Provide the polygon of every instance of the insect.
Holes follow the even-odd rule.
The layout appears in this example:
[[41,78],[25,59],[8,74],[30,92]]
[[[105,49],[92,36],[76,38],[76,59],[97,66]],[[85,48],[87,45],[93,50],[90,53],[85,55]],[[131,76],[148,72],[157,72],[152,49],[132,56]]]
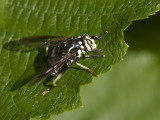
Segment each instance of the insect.
[[[94,40],[99,39],[105,36],[108,32],[107,30],[105,33],[99,36],[98,35],[94,36],[90,36],[86,34],[76,37],[71,37],[53,36],[45,36],[29,37],[19,40],[19,43],[25,45],[33,46],[46,49],[46,53],[47,59],[48,69],[39,75],[37,76],[35,81],[30,84],[33,85],[45,79],[49,76],[51,75],[55,75],[54,79],[53,80],[53,86],[48,90],[43,92],[42,94],[44,95],[49,92],[56,86],[56,82],[60,79],[73,63],[74,62],[79,66],[87,70],[92,74],[97,77],[97,74],[95,73],[87,67],[79,63],[79,60],[82,58],[101,57],[105,56],[103,55],[86,55],[86,52],[99,52],[102,50],[97,48],[96,44]],[[50,47],[51,51],[49,53],[49,49]]]

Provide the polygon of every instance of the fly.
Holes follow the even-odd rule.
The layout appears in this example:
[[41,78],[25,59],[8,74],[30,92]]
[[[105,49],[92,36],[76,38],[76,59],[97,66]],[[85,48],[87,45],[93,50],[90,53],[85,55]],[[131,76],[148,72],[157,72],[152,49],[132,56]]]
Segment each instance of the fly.
[[[56,86],[56,82],[60,79],[73,63],[74,62],[79,66],[87,70],[96,77],[98,77],[97,74],[87,67],[79,63],[79,61],[82,57],[85,58],[98,57],[102,57],[105,55],[86,55],[86,52],[100,52],[101,50],[102,49],[97,49],[97,46],[94,40],[99,39],[105,36],[108,32],[107,30],[105,33],[99,36],[98,35],[94,36],[90,36],[86,34],[76,37],[72,37],[52,36],[45,36],[29,37],[19,40],[19,43],[25,45],[32,46],[40,48],[45,48],[46,50],[47,61],[48,69],[39,75],[37,76],[35,81],[30,84],[33,85],[34,85],[45,79],[51,75],[55,75],[55,78],[54,78],[52,87],[48,90],[43,92],[42,94],[44,95],[49,92]],[[48,52],[49,48],[51,48],[51,52]]]

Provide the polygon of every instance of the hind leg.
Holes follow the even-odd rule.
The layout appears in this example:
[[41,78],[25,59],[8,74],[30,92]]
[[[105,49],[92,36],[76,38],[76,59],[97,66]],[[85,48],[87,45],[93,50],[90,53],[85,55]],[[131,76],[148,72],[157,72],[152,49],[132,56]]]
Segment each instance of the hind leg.
[[56,87],[56,83],[64,74],[69,68],[67,65],[65,68],[64,68],[59,72],[58,73],[54,79],[53,82],[53,86],[48,90],[43,92],[42,95],[44,95],[48,93],[53,90],[54,87]]

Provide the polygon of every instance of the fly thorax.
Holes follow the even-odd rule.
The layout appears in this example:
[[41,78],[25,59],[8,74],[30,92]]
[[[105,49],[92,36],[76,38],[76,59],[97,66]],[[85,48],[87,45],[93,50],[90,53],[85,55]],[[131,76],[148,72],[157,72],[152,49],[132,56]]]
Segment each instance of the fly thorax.
[[84,40],[85,46],[89,52],[90,51],[91,51],[96,48],[96,44],[93,38],[92,40],[91,37],[87,35],[86,35],[83,40]]

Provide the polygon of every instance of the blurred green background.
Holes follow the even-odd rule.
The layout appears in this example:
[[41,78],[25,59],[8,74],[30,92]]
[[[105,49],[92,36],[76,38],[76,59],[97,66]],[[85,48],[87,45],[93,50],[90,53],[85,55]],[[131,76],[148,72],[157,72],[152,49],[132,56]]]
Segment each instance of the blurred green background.
[[130,47],[129,48],[126,56],[125,56],[123,61],[118,64],[113,66],[112,71],[101,75],[98,79],[96,77],[91,84],[81,87],[81,94],[84,107],[79,109],[61,114],[57,116],[53,116],[49,119],[64,120],[160,120],[160,12],[155,15],[151,16],[147,19],[142,20],[133,22],[125,31],[124,38],[127,43]]

